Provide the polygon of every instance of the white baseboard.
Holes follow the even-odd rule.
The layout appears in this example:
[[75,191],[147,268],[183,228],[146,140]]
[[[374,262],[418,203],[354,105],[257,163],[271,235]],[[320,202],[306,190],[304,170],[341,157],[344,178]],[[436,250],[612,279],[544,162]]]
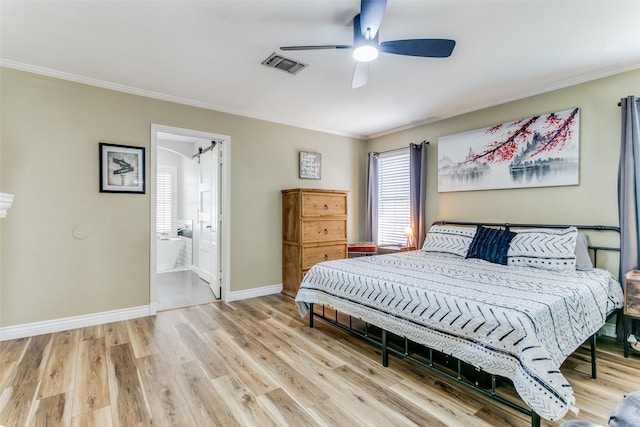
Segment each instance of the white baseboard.
[[90,314],[46,321],[36,322],[25,324],[0,328],[0,341],[15,339],[62,331],[84,327],[148,316],[154,314],[151,306],[140,306],[130,308]]
[[227,302],[229,302],[270,295],[281,293],[283,288],[282,284],[277,284],[268,286],[239,291],[230,292],[226,293],[224,299]]
[[[149,315],[156,315],[159,309],[160,305],[158,301],[156,299],[156,301],[151,303],[149,306]],[[2,427],[1,425],[0,427]]]
[[[77,316],[5,327],[0,327],[0,341],[15,339],[85,327],[148,316],[156,314],[158,307],[157,301],[149,305]],[[282,284],[277,284],[263,287],[240,291],[230,292],[225,295],[225,301],[229,302],[280,293],[282,290]]]

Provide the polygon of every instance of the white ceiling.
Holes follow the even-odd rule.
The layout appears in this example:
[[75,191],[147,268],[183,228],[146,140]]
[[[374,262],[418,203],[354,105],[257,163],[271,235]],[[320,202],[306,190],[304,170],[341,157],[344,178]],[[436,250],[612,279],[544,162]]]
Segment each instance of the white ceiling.
[[[452,38],[458,42],[450,59],[407,57],[383,53],[371,66],[368,85],[358,89],[350,89],[354,63],[350,50],[280,51],[279,46],[306,44],[352,44],[352,18],[359,10],[360,0],[110,1],[0,1],[0,65],[10,67],[300,127],[365,138],[475,110],[578,83],[640,67],[640,1],[575,1],[389,0],[380,30],[380,41],[408,38]],[[261,62],[274,51],[310,65],[296,75],[262,66]],[[612,99],[630,94],[612,94]]]

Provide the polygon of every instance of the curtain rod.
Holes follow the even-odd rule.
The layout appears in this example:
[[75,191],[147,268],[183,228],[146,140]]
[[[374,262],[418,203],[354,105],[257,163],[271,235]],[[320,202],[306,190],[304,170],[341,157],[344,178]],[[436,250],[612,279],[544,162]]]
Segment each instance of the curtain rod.
[[[637,98],[635,102],[637,103],[640,102],[640,97],[638,100]],[[622,104],[620,101],[617,105],[618,105],[620,108]]]
[[[399,148],[393,149],[385,151],[379,152],[377,153],[380,154],[392,153],[394,152],[404,150],[408,148],[409,147],[401,147]],[[424,140],[419,143],[419,144],[426,143],[424,144],[430,145],[430,142],[425,140]]]

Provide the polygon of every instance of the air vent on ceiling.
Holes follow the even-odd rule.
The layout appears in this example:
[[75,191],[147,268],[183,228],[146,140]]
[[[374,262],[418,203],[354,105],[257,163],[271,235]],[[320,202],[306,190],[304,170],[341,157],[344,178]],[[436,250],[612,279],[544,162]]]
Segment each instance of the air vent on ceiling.
[[301,70],[307,67],[308,65],[292,59],[291,58],[287,58],[277,54],[274,52],[266,59],[261,64],[268,67],[282,70],[292,74],[297,74]]

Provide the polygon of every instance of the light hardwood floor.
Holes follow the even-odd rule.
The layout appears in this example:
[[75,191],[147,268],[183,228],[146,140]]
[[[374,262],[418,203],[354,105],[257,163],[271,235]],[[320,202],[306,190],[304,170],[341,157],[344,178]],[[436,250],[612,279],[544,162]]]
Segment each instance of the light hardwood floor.
[[[381,367],[379,349],[318,320],[312,330],[297,314],[292,298],[277,295],[230,303],[213,303],[162,312],[155,316],[15,340],[0,342],[0,424],[7,426],[219,426],[405,426],[528,426],[530,421],[526,417],[419,367],[391,356],[389,369]],[[581,418],[606,425],[610,412],[625,392],[640,389],[640,358],[623,359],[620,345],[602,338],[599,342],[599,379],[591,380],[588,349],[581,349],[564,362],[563,371],[574,387]],[[500,393],[514,395],[510,387],[500,386]],[[561,422],[543,422],[543,426],[559,426]],[[570,414],[564,421],[577,417]]]

